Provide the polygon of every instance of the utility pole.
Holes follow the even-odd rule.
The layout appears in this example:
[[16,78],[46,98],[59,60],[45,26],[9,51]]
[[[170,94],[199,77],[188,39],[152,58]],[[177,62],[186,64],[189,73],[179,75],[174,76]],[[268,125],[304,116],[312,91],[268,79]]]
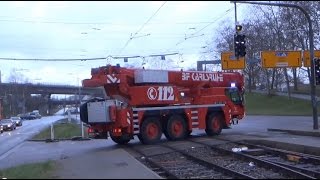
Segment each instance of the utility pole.
[[[235,23],[234,27],[237,28],[237,25],[238,24],[237,19],[237,13],[236,2],[234,2],[235,14]],[[235,39],[238,34],[238,32],[236,28],[236,32],[235,30],[236,33],[234,37],[234,42],[235,42]],[[236,45],[236,44],[234,43],[234,51],[235,53]],[[238,57],[237,58],[238,60]]]
[[303,12],[308,22],[309,28],[309,37],[310,43],[309,43],[311,67],[310,90],[311,88],[311,100],[313,112],[313,129],[317,130],[318,129],[319,129],[318,121],[317,108],[317,101],[315,93],[316,87],[315,79],[314,56],[314,38],[312,24],[311,18],[307,11],[302,7],[298,5],[293,4],[281,3],[276,3],[258,2],[238,1],[229,1],[232,3],[243,3],[248,4],[267,5],[272,6],[287,7],[296,8]]
[[[236,2],[234,2],[235,12],[235,28],[237,24],[237,13]],[[237,31],[236,32],[237,34]]]

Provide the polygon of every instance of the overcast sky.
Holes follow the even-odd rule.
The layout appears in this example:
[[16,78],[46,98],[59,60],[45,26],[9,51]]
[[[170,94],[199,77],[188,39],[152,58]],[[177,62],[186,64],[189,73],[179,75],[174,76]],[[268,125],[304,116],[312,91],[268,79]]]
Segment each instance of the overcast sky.
[[[234,5],[227,1],[213,2],[203,1],[100,1],[93,2],[75,1],[47,1],[10,1],[6,2],[0,1],[0,21],[1,25],[0,34],[0,58],[63,59],[94,58],[128,56],[145,56],[146,67],[152,66],[151,59],[147,55],[178,53],[178,55],[165,57],[173,59],[176,66],[185,68],[196,67],[196,63],[200,58],[205,59],[217,54],[204,54],[204,45],[215,37],[215,31],[222,21],[229,20],[230,24],[234,25]],[[10,72],[14,69],[18,73],[23,74],[30,82],[37,83],[63,84],[76,85],[83,79],[90,78],[90,68],[106,65],[107,63],[124,65],[123,59],[114,59],[110,58],[96,61],[69,61],[62,62],[4,60],[0,60],[1,80],[7,83]],[[142,58],[129,59],[127,64],[134,64],[142,67]],[[244,10],[245,4],[238,7],[238,21],[243,20],[240,12]]]

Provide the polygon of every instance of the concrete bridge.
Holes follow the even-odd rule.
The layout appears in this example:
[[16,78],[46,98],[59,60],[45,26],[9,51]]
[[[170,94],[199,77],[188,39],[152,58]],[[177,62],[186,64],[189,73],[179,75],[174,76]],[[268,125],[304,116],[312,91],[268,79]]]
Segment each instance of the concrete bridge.
[[91,88],[75,86],[65,85],[56,85],[38,84],[34,84],[28,83],[24,84],[12,83],[0,83],[0,92],[7,92],[13,89],[13,88],[20,89],[21,91],[25,90],[33,94],[79,94],[79,90],[82,95],[101,95],[102,91],[96,88]]
[[[45,107],[47,114],[51,114],[50,109],[51,105],[55,105],[61,103],[61,105],[68,103],[74,103],[74,100],[66,101],[58,101],[51,98],[51,94],[61,94],[78,96],[82,97],[86,95],[94,97],[103,97],[104,93],[102,89],[96,88],[86,88],[77,86],[63,85],[40,84],[35,84],[27,83],[23,84],[17,83],[0,83],[0,98],[6,99],[10,99],[10,110],[11,108],[11,104],[14,103],[18,104],[19,107],[25,108],[26,104],[25,97],[31,96],[31,94],[38,94],[46,100]],[[80,97],[76,97],[77,100]]]

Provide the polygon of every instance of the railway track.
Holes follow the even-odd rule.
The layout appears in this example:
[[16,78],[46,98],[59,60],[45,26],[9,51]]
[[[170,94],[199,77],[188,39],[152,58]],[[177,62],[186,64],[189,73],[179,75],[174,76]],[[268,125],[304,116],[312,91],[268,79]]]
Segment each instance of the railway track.
[[[238,148],[239,153],[246,154],[251,157],[255,157],[263,160],[275,163],[293,170],[298,171],[318,179],[320,179],[320,157],[312,155],[306,154],[290,151],[259,145],[254,144],[245,142],[241,142],[227,141],[229,142],[218,147],[226,149]],[[249,149],[244,151],[240,150],[241,146]]]
[[[304,171],[300,171],[294,168],[270,161],[261,157],[256,157],[251,154],[244,153],[244,151],[240,152],[234,152],[230,149],[241,146],[245,145],[239,143],[221,140],[219,144],[211,145],[204,142],[215,141],[213,138],[204,138],[199,141],[199,138],[193,138],[183,141],[176,141],[164,142],[156,145],[140,146],[131,146],[131,150],[132,150],[139,154],[138,159],[151,169],[157,173],[162,177],[168,179],[174,178],[177,179],[188,178],[195,179],[200,178],[223,179],[301,179],[317,179],[317,175]],[[246,144],[247,147],[252,148],[249,144]]]
[[202,159],[180,151],[164,144],[158,145],[151,145],[144,147],[136,147],[132,146],[129,151],[133,151],[139,155],[138,160],[143,163],[152,170],[164,178],[171,179],[171,178],[178,179],[254,179],[254,177],[234,171],[224,167],[207,161]]
[[125,148],[126,150],[127,151],[136,157],[136,159],[146,166],[151,170],[158,174],[161,177],[165,179],[178,179],[178,177],[173,173],[172,173],[165,168],[160,164],[157,164],[159,163],[153,161],[147,154],[143,152],[143,150],[136,148],[132,146],[133,147],[127,148],[127,147]]

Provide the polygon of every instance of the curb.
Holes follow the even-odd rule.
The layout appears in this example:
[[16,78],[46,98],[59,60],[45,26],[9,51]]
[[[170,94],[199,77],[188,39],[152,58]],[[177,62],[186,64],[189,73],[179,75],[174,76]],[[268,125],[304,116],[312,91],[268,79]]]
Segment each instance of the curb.
[[295,135],[307,136],[320,137],[320,131],[316,132],[318,131],[310,131],[294,130],[278,129],[268,128],[267,131],[271,131],[284,132]]
[[78,137],[67,138],[53,139],[49,139],[51,138],[45,139],[30,139],[26,141],[37,142],[45,142],[47,143],[52,142],[67,141],[82,141],[91,140],[91,138],[83,138],[80,136]]

